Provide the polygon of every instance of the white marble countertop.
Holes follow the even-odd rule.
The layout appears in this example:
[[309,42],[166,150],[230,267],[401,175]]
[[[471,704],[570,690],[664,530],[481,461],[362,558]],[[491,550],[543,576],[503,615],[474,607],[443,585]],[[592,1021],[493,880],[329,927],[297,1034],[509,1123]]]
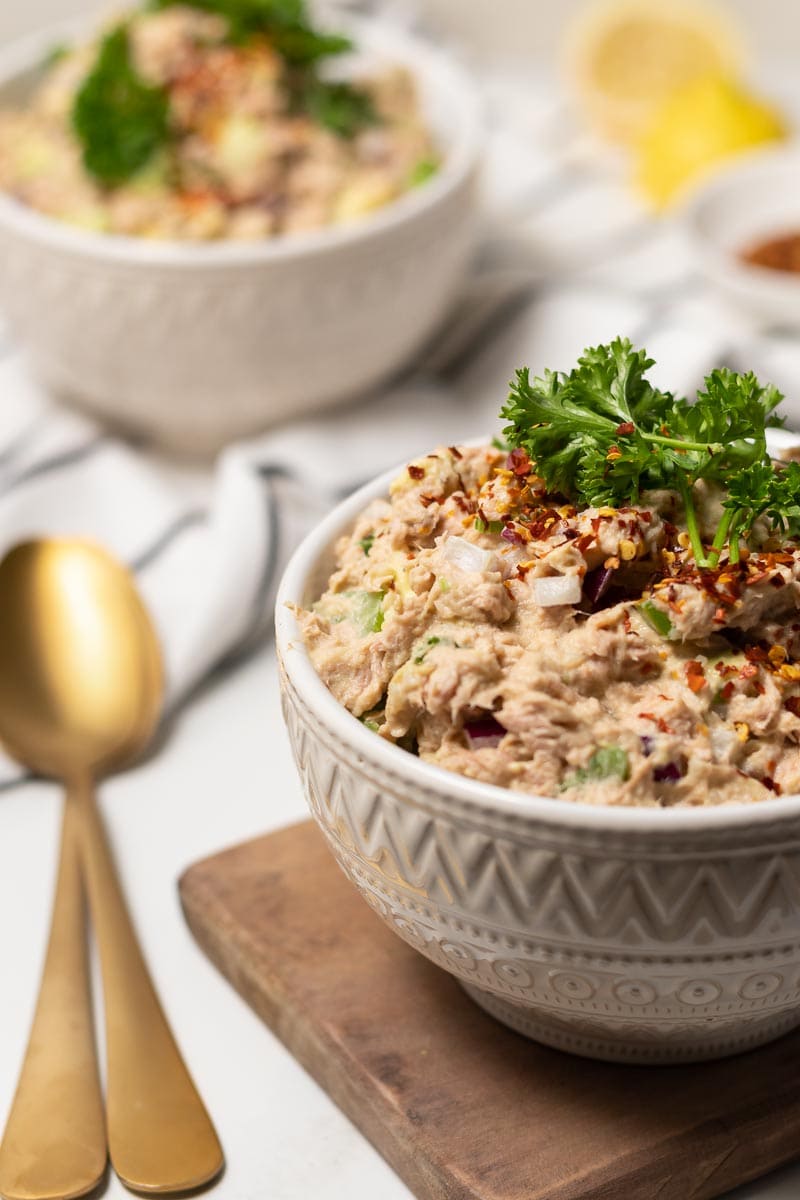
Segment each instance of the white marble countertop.
[[[215,1120],[226,1151],[227,1171],[209,1195],[221,1200],[407,1200],[411,1193],[203,956],[183,922],[175,882],[187,864],[234,843],[305,817],[305,808],[280,716],[276,666],[271,648],[258,657],[205,691],[179,721],[167,746],[151,762],[102,786],[102,803],[127,894],[156,982],[189,1064]],[[4,1122],[24,1048],[45,944],[57,846],[59,799],[56,789],[37,783],[0,795],[0,911],[7,915],[0,925],[2,1020],[0,1024],[0,1125]],[[735,1192],[728,1200],[795,1200],[800,1191],[799,1165]],[[129,1195],[112,1174],[103,1195],[110,1200]]]

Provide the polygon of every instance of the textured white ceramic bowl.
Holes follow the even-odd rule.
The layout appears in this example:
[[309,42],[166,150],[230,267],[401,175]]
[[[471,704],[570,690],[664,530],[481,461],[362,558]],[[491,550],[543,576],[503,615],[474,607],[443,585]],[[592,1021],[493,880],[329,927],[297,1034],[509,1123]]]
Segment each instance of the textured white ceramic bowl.
[[[148,241],[84,232],[40,215],[0,193],[0,307],[42,378],[55,389],[117,425],[188,453],[206,453],[278,420],[334,404],[374,386],[405,364],[443,318],[465,270],[473,243],[476,213],[476,180],[481,141],[481,118],[474,85],[454,63],[430,46],[372,18],[348,22],[365,65],[406,63],[418,80],[423,107],[444,155],[444,166],[431,181],[357,223],[258,243],[192,244]],[[17,103],[30,87],[46,49],[63,37],[63,26],[0,55],[0,105]]]
[[437,768],[378,738],[335,701],[312,667],[288,604],[306,604],[321,594],[330,571],[333,545],[369,500],[386,492],[394,470],[364,488],[335,509],[300,545],[285,573],[277,601],[276,620],[285,719],[309,806],[339,864],[375,911],[405,941],[458,978],[471,996],[495,1017],[528,1036],[564,1050],[610,1060],[660,1063],[709,1059],[749,1049],[800,1025],[800,796],[701,809],[610,809],[514,793]]
[[683,213],[697,264],[708,280],[724,298],[765,325],[800,332],[800,275],[743,263],[739,257],[741,251],[773,236],[800,231],[800,143],[794,142],[785,147],[763,149],[748,155],[730,167],[712,175],[708,183],[692,194]]

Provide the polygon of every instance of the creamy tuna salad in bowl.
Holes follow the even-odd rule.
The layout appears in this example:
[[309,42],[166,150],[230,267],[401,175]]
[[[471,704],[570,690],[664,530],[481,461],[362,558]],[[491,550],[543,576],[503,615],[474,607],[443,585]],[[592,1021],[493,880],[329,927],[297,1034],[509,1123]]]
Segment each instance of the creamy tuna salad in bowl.
[[286,573],[276,613],[286,719],[310,806],[340,864],[375,909],[406,941],[456,975],[484,1008],[521,1031],[561,1048],[612,1059],[672,1061],[720,1056],[767,1040],[800,1022],[800,895],[791,880],[800,874],[800,464],[791,460],[791,436],[772,428],[780,396],[751,376],[715,370],[692,403],[650,385],[645,354],[622,340],[586,352],[572,372],[516,375],[499,443],[437,447],[348,500],[301,546]]
[[447,54],[382,18],[312,13],[301,0],[197,0],[189,5],[157,0],[106,20],[71,23],[0,51],[0,305],[17,339],[48,386],[120,427],[186,453],[206,454],[275,422],[362,395],[403,366],[443,319],[462,281],[474,244],[483,121],[475,85]]

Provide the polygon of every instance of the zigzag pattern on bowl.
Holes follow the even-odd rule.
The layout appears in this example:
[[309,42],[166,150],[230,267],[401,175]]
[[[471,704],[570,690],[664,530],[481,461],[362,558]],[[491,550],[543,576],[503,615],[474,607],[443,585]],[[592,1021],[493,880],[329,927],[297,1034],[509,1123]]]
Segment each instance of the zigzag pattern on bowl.
[[419,787],[361,757],[335,737],[300,700],[288,678],[283,680],[285,717],[309,805],[341,867],[380,916],[405,941],[487,998],[484,1006],[524,1033],[563,1025],[542,1040],[597,1056],[669,1061],[730,1053],[776,1035],[800,1021],[800,846],[795,825],[781,822],[759,828],[755,847],[752,832],[705,836],[700,847],[694,834],[665,841],[646,835],[622,840],[483,808]]
[[554,1048],[585,1056],[615,1062],[662,1064],[687,1063],[738,1054],[769,1042],[796,1027],[800,1019],[794,1012],[750,1019],[744,1031],[739,1023],[715,1022],[712,1032],[706,1027],[699,1031],[695,1025],[653,1027],[649,1025],[637,1028],[633,1022],[627,1026],[625,1040],[609,1038],[604,1024],[583,1020],[579,1025],[539,1014],[465,983],[464,990],[484,1010],[514,1030]]

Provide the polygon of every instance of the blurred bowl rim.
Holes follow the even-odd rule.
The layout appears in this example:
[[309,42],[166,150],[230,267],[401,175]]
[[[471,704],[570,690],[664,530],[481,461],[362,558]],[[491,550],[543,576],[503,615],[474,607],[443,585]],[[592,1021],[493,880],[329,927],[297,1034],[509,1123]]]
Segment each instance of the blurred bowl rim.
[[[594,832],[669,837],[678,834],[714,833],[800,819],[800,793],[750,803],[738,802],[703,807],[661,808],[595,805],[515,791],[472,779],[423,760],[377,736],[339,702],[327,688],[313,666],[290,604],[303,605],[307,600],[309,580],[338,537],[346,531],[369,502],[387,494],[390,482],[403,470],[403,463],[377,476],[339,504],[303,538],[287,565],[279,584],[275,609],[276,645],[279,662],[303,703],[307,703],[322,724],[359,756],[425,792],[450,797],[478,810],[482,808],[525,821],[536,820],[555,827],[581,828]],[[799,435],[786,435],[777,442],[797,445]],[[481,438],[465,444],[486,444]]]
[[[434,177],[361,219],[346,224],[250,241],[224,239],[208,242],[168,239],[160,240],[85,230],[41,213],[0,190],[0,224],[57,250],[114,262],[172,267],[205,268],[262,264],[302,258],[367,242],[413,221],[468,182],[481,161],[484,115],[477,85],[451,54],[384,19],[340,13],[337,18],[356,40],[355,53],[378,51],[390,58],[393,51],[415,76],[436,78],[459,99],[452,107],[457,119],[456,138],[442,148],[443,162]],[[96,11],[49,25],[43,30],[14,41],[0,50],[0,91],[43,62],[49,49],[66,39],[89,35],[103,19]]]

